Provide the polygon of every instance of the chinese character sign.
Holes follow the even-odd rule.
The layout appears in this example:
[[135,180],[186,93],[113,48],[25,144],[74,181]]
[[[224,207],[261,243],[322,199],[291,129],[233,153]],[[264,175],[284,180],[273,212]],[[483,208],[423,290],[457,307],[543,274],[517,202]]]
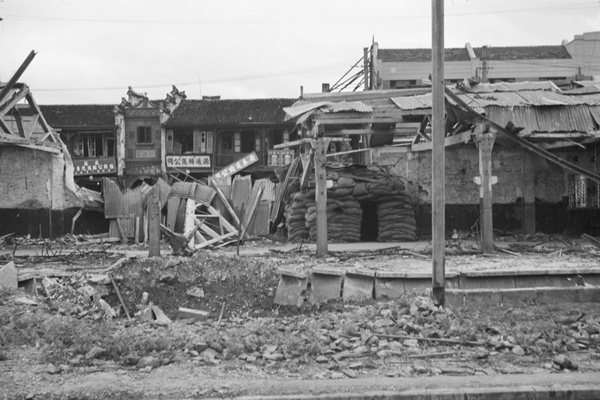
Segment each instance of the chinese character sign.
[[257,153],[253,152],[248,154],[242,158],[227,166],[218,172],[213,175],[214,179],[221,179],[234,174],[242,170],[248,166],[258,161]]
[[193,168],[211,168],[210,157],[206,155],[198,156],[175,156],[167,155],[166,158],[166,164],[167,168],[171,167],[180,168],[178,167]]

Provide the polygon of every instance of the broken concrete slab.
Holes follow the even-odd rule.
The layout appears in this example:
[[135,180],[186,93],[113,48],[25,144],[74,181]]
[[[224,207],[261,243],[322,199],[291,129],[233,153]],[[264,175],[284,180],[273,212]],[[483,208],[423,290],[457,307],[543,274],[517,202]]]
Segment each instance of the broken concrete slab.
[[345,272],[341,269],[329,267],[314,267],[311,272],[311,290],[309,299],[311,303],[315,304],[340,297],[341,295],[341,290],[342,282]]
[[346,271],[342,294],[343,299],[355,299],[374,298],[374,293],[373,295],[375,276],[375,271],[364,268],[354,268]]
[[274,300],[274,304],[284,305],[301,306],[304,301],[304,292],[306,291],[308,284],[308,275],[304,272],[285,269],[280,269],[276,272],[280,275],[280,279]]
[[204,298],[205,296],[203,288],[199,287],[192,287],[185,293],[189,296],[200,298]]
[[17,271],[14,262],[11,261],[0,268],[0,287],[3,287],[13,289],[18,289]]
[[375,282],[375,286],[374,290],[376,299],[380,299],[385,297],[390,298],[397,298],[402,296],[405,291],[405,273],[400,271],[386,270],[376,271]]
[[38,296],[37,285],[37,279],[34,277],[28,277],[28,279],[21,279],[21,276],[19,276],[18,283],[18,287],[21,288],[27,293]]
[[153,305],[150,307],[154,316],[155,322],[159,324],[160,325],[167,325],[171,323],[172,323],[171,319],[164,314],[164,312],[157,306]]
[[193,309],[183,307],[179,307],[177,317],[179,320],[188,319],[193,319],[196,321],[206,321],[209,316],[209,312],[201,310]]
[[17,304],[28,305],[37,306],[38,304],[35,300],[31,299],[32,298],[21,296],[23,297],[18,297],[14,299],[14,303]]

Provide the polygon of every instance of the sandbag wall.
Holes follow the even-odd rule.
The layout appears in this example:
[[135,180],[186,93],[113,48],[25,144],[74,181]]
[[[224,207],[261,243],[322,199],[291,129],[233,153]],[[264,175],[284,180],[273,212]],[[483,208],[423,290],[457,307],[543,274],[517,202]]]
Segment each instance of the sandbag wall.
[[[363,221],[363,203],[375,204],[377,213],[378,241],[416,241],[416,225],[412,199],[405,191],[403,183],[398,179],[387,174],[377,167],[364,167],[354,166],[345,168],[327,169],[327,180],[331,182],[327,195],[327,217],[328,239],[333,241],[356,242],[361,240],[361,225]],[[301,190],[297,178],[289,184],[289,197],[286,203],[285,213],[289,241],[308,240],[316,240],[316,221],[315,184],[313,179],[306,190]]]

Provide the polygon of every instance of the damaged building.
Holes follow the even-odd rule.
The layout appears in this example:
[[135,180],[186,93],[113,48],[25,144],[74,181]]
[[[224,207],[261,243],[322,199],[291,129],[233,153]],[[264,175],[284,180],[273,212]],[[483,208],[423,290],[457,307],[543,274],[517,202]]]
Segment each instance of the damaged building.
[[[491,155],[491,168],[493,175],[493,227],[502,231],[527,233],[540,232],[550,233],[595,234],[598,228],[598,206],[597,144],[600,133],[600,94],[573,95],[561,90],[551,82],[536,82],[481,84],[470,86],[467,82],[450,90],[479,114],[503,127],[513,126],[506,136],[503,129],[492,128],[498,134]],[[382,203],[390,196],[407,200],[393,209],[413,211],[418,235],[431,235],[431,221],[431,94],[418,94],[418,89],[390,91],[369,91],[347,94],[324,93],[308,96],[285,111],[302,126],[305,140],[294,144],[302,148],[301,153],[316,153],[315,141],[323,141],[329,152],[326,156],[334,157],[339,148],[329,143],[347,143],[350,147],[338,154],[355,155],[351,163],[360,163],[387,176],[390,181],[398,178],[401,190],[373,193],[369,202]],[[481,220],[480,205],[480,156],[477,141],[477,130],[490,130],[489,126],[466,112],[451,101],[447,101],[446,135],[446,230],[479,232]],[[378,215],[383,210],[377,205],[369,218],[363,218],[366,206],[360,206],[363,214],[354,219],[344,216],[345,225],[330,228],[334,210],[344,213],[344,207],[353,208],[348,202],[336,206],[335,201],[341,188],[356,185],[360,180],[377,188],[378,178],[356,176],[360,170],[335,170],[332,158],[327,158],[326,167],[328,234],[380,230],[376,240],[407,240],[407,236],[382,237],[382,221],[396,218],[400,225],[412,222],[411,217]],[[292,237],[311,238],[311,214],[313,203],[308,203],[303,221],[296,209],[316,192],[307,179],[305,198],[295,193],[288,200],[288,228]],[[357,177],[353,182],[335,180],[340,177]],[[305,231],[300,231],[301,222],[305,223]]]
[[[76,193],[70,156],[57,133],[46,120],[42,111],[35,101],[32,91],[25,83],[16,82],[26,66],[17,71],[9,82],[0,85],[0,182],[2,186],[0,193],[0,235],[15,233],[19,235],[30,234],[41,237],[54,237],[67,231],[71,225],[72,217],[82,203],[75,195]],[[17,105],[21,100],[27,103],[29,112],[23,113]],[[34,53],[29,54],[28,63],[33,59]]]

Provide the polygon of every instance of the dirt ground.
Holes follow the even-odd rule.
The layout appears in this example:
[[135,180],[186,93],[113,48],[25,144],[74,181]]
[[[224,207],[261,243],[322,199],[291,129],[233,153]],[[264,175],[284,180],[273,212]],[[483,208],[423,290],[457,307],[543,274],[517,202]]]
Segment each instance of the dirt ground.
[[[0,266],[12,260],[20,273],[41,277],[37,296],[20,290],[0,289],[0,399],[85,398],[202,398],[260,394],[323,393],[324,383],[359,379],[372,380],[372,388],[383,389],[384,381],[395,378],[395,387],[416,378],[441,377],[495,377],[505,375],[542,374],[546,376],[569,374],[600,377],[600,309],[597,304],[525,304],[521,307],[471,308],[453,309],[435,306],[427,297],[409,296],[392,300],[353,302],[337,300],[322,304],[283,308],[272,303],[278,282],[277,268],[294,266],[300,268],[315,264],[313,253],[273,251],[238,257],[232,251],[204,251],[190,257],[128,258],[113,252],[123,246],[66,242],[58,247],[81,249],[67,256],[49,250],[29,257],[2,256]],[[548,249],[526,252],[521,248],[520,258],[504,253],[494,253],[493,258],[470,254],[448,254],[448,265],[480,264],[505,265],[513,263],[579,265],[597,263],[597,253],[579,249]],[[333,255],[327,261],[333,263],[383,263],[409,255],[396,248],[378,252]],[[178,307],[207,311],[209,317],[204,322],[178,318]],[[117,262],[110,272],[132,319],[128,319],[106,271]],[[147,310],[155,304],[172,321],[150,318]],[[266,241],[252,246],[270,245]]]

